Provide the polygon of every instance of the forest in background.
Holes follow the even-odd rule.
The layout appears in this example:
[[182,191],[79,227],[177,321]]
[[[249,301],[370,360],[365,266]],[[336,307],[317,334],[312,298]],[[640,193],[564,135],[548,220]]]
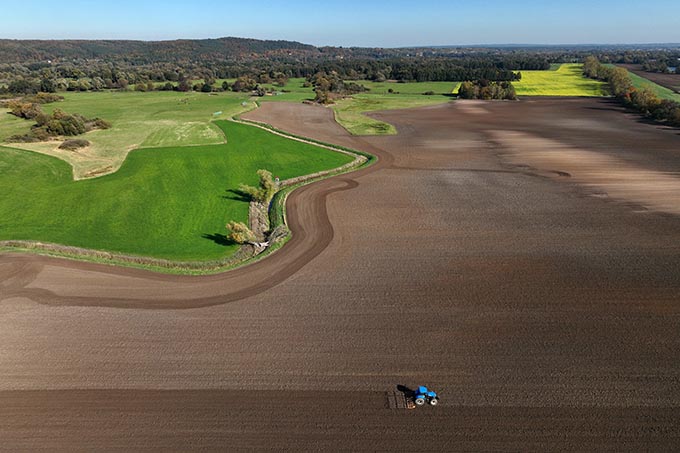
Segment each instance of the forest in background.
[[[595,55],[602,63],[637,63],[658,70],[680,59],[680,48],[572,47],[463,47],[383,49],[373,48],[318,47],[290,41],[268,41],[239,38],[222,38],[205,40],[145,41],[30,41],[0,40],[0,95],[66,91],[96,91],[106,89],[127,89],[131,85],[143,84],[145,88],[158,89],[158,83],[165,84],[160,88],[186,91],[213,87],[217,90],[227,87],[214,86],[216,80],[244,77],[259,83],[269,83],[293,77],[310,78],[318,73],[336,74],[342,80],[401,81],[465,81],[486,80],[499,82],[519,80],[522,70],[547,70],[555,63],[583,61],[587,55]],[[204,82],[196,87],[195,80]]]

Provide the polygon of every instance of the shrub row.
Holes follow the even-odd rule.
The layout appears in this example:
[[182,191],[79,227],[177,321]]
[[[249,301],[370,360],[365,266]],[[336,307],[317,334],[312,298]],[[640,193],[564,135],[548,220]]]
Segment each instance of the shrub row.
[[585,59],[583,73],[587,77],[607,82],[612,95],[621,101],[624,105],[637,111],[647,117],[660,122],[674,126],[680,126],[680,104],[669,100],[661,99],[649,88],[636,89],[634,86],[627,70],[620,67],[614,67],[601,64],[597,58],[590,56]]

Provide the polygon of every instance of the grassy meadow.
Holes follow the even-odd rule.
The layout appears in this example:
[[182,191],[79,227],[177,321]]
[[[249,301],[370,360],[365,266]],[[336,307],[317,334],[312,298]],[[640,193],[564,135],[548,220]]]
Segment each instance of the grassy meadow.
[[32,123],[8,114],[9,110],[0,108],[0,142],[4,141],[4,139],[13,135],[24,134],[28,132]]
[[229,142],[188,147],[144,148],[131,152],[116,173],[74,182],[69,164],[54,157],[0,146],[0,191],[11,196],[0,197],[0,240],[16,239],[35,240],[131,254],[178,260],[203,260],[223,258],[233,252],[237,246],[224,243],[225,225],[228,220],[247,221],[248,202],[232,192],[242,183],[257,184],[257,169],[266,168],[283,179],[338,167],[352,160],[349,156],[287,139],[253,127],[226,121],[217,121],[214,126]]
[[[111,129],[92,131],[82,136],[93,144],[87,148],[74,152],[58,150],[59,142],[47,142],[24,144],[12,144],[13,147],[30,150],[58,157],[70,163],[73,167],[74,176],[78,179],[101,173],[111,173],[120,167],[129,152],[135,148],[219,144],[225,141],[224,134],[211,121],[217,118],[227,118],[244,109],[242,102],[249,100],[247,95],[232,93],[222,93],[211,95],[200,93],[156,92],[132,92],[106,91],[105,92],[59,93],[66,98],[61,102],[44,105],[43,109],[49,113],[58,108],[70,113],[78,113],[88,117],[100,117],[112,123]],[[3,113],[0,117],[0,142],[11,135],[28,131],[33,122],[20,119]],[[223,112],[216,117],[215,112]]]

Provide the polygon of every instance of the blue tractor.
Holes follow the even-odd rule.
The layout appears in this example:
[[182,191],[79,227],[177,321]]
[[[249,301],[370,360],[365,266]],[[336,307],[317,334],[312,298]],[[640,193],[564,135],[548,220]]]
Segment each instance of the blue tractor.
[[419,386],[417,390],[414,392],[415,402],[416,406],[422,406],[427,403],[433,406],[438,405],[438,396],[435,391],[428,390],[428,388],[424,386]]

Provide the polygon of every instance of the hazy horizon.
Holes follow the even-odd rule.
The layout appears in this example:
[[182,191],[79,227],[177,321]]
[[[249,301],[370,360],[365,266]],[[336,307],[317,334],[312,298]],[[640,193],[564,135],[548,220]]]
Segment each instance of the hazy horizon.
[[367,2],[352,0],[322,4],[305,0],[275,1],[263,6],[253,7],[242,3],[208,0],[197,6],[176,0],[139,2],[120,0],[113,8],[84,0],[75,0],[57,7],[47,0],[27,0],[16,6],[6,4],[1,39],[21,39],[64,40],[71,39],[160,41],[182,39],[213,39],[226,36],[296,41],[319,46],[368,47],[480,46],[499,45],[606,45],[665,44],[679,42],[680,34],[677,18],[680,14],[680,2],[665,0],[636,1],[605,0],[595,3],[583,0],[564,2],[521,0],[512,3],[490,0],[481,5],[472,2],[424,0],[416,4],[402,0]]
[[527,42],[464,43],[438,44],[401,45],[387,46],[370,46],[366,45],[346,46],[339,44],[327,44],[319,45],[293,39],[286,39],[245,36],[233,36],[181,37],[162,39],[142,39],[133,37],[125,38],[89,38],[85,37],[75,38],[7,38],[0,35],[0,40],[23,41],[120,41],[143,42],[167,42],[197,40],[242,39],[251,39],[265,41],[286,41],[319,47],[333,47],[376,48],[394,49],[405,48],[443,48],[508,47],[570,47],[609,46],[613,47],[620,46],[648,46],[663,45],[680,46],[680,40],[673,42],[609,42],[571,43],[567,42],[559,43]]

